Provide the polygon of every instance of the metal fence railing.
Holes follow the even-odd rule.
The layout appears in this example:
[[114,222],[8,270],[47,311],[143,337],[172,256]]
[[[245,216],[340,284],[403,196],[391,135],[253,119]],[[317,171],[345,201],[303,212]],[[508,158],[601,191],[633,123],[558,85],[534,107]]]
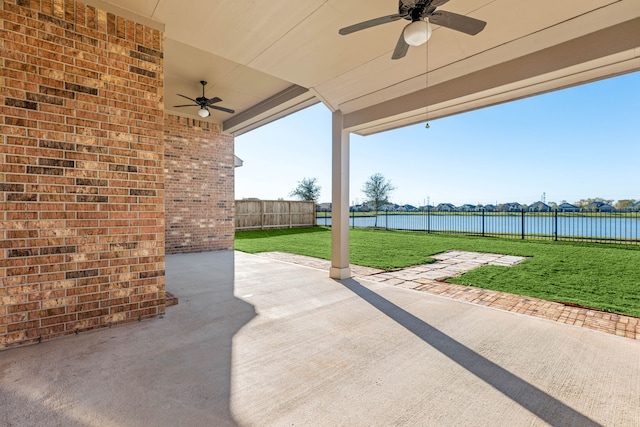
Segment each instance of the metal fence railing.
[[[582,212],[563,212],[556,210],[548,212],[529,212],[524,210],[505,212],[486,212],[482,210],[469,212],[443,212],[430,210],[423,212],[386,212],[370,213],[350,212],[350,226],[357,227],[380,228],[390,230],[406,230],[432,233],[455,234],[526,239],[542,239],[633,244],[640,244],[640,211]],[[317,225],[331,226],[331,212],[316,212]]]

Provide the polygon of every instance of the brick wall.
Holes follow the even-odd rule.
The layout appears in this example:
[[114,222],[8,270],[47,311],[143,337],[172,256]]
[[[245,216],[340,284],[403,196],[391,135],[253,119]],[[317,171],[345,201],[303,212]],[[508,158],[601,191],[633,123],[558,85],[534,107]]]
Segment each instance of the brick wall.
[[233,137],[221,134],[218,124],[166,114],[165,119],[165,164],[166,232],[165,237],[167,254],[228,249],[233,249],[234,229],[234,170]]
[[0,8],[0,349],[118,323],[156,316],[164,312],[164,217],[163,162],[163,58],[162,32],[73,0],[2,0]]

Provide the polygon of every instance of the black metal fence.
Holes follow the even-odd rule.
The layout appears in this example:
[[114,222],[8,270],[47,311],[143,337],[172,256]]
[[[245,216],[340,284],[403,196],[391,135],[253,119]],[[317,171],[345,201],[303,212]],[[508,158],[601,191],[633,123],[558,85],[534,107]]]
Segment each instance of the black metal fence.
[[[380,228],[390,230],[400,230],[421,231],[431,233],[455,234],[526,239],[542,239],[633,244],[640,244],[640,212],[621,211],[601,212],[562,212],[557,210],[548,212],[529,212],[524,210],[507,212],[486,212],[481,210],[470,212],[441,212],[437,211],[415,212],[380,212],[376,214],[368,214],[357,212],[350,212],[350,226],[355,227]],[[317,224],[331,226],[331,212],[317,212]]]

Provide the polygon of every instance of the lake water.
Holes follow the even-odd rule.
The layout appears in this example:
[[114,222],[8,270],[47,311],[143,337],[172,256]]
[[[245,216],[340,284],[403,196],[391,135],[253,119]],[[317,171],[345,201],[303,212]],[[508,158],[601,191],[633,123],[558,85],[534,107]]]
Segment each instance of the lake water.
[[[428,231],[493,235],[522,235],[524,222],[524,236],[534,235],[555,238],[556,234],[559,239],[589,238],[593,239],[630,240],[638,241],[640,237],[640,216],[636,215],[629,217],[619,217],[606,214],[595,216],[574,215],[568,216],[561,214],[556,217],[553,213],[536,215],[526,214],[523,221],[522,215],[518,212],[511,214],[489,215],[448,215],[444,214],[426,215],[381,214],[377,216],[377,227],[382,228],[401,230]],[[357,216],[349,218],[349,225],[355,227],[374,227],[376,223],[376,217],[363,217]],[[317,217],[317,224],[331,226],[331,216],[325,218],[321,212]]]

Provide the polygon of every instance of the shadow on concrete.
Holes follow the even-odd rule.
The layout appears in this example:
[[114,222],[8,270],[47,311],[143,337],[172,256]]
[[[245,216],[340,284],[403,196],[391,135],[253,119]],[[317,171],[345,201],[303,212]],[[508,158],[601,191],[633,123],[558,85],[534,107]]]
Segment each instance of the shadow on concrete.
[[54,340],[37,345],[0,352],[0,425],[31,425],[90,426],[107,425],[130,426],[237,426],[230,407],[232,382],[233,336],[256,315],[254,306],[234,297],[234,252],[228,251],[168,256],[166,260],[167,289],[179,297],[179,304],[168,308],[164,318]]
[[[5,386],[0,389],[0,425],[3,427],[46,426],[85,427],[88,425],[76,419],[69,417],[62,411],[54,412],[42,402],[39,402],[30,397],[26,397],[7,389]],[[7,410],[10,408],[25,408],[22,410]]]
[[[167,257],[167,288],[180,297],[179,309],[169,308],[167,315],[171,318],[184,315],[189,317],[180,320],[186,342],[167,354],[168,367],[174,370],[182,363],[186,374],[193,375],[195,368],[200,370],[194,378],[176,377],[183,386],[181,400],[195,406],[205,417],[197,425],[237,425],[230,408],[232,382],[233,338],[238,331],[255,317],[256,313],[253,305],[235,297],[234,251],[225,252],[190,254]],[[194,384],[199,384],[197,395],[193,395]]]
[[384,314],[462,367],[500,392],[536,416],[553,426],[597,427],[602,425],[577,411],[531,384],[527,382],[454,339],[354,280],[349,279],[338,282]]

